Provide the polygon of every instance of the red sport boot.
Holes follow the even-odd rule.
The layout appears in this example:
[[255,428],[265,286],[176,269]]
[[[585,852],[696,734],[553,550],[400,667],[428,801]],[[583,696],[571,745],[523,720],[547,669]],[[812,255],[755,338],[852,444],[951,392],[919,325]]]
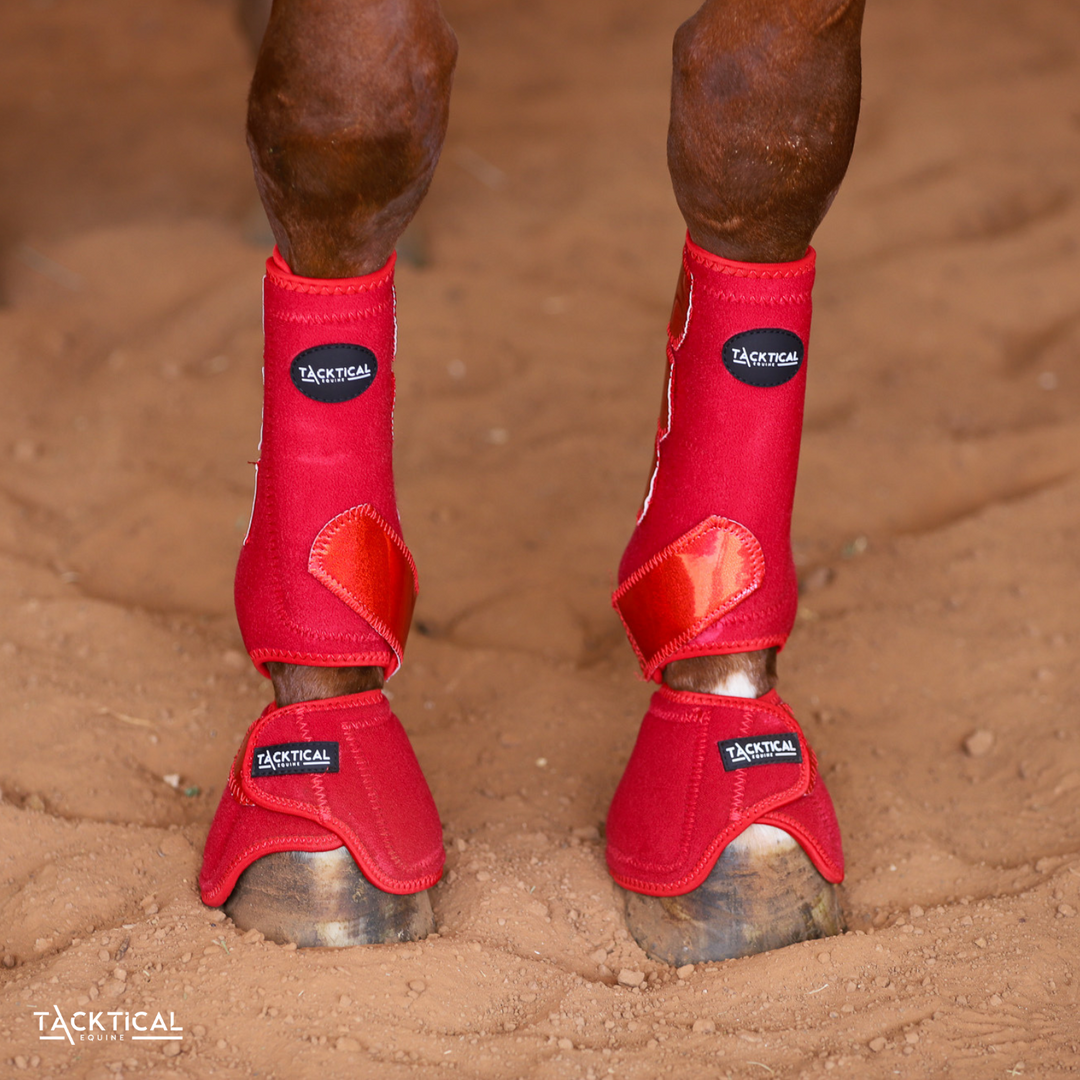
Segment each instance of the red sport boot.
[[[638,521],[621,563],[613,600],[646,677],[660,682],[665,666],[678,660],[783,647],[795,620],[798,587],[790,547],[790,525],[801,435],[815,255],[788,264],[751,264],[722,259],[699,248],[688,237],[669,330],[667,381],[651,478]],[[674,964],[727,958],[840,931],[839,913],[832,884],[843,879],[843,859],[835,814],[812,753],[791,711],[773,691],[758,699],[679,691],[663,685],[654,696],[607,817],[607,863],[614,879],[627,890],[630,930],[647,951]]]
[[[263,675],[271,662],[317,667],[374,666],[391,676],[401,663],[417,589],[415,566],[402,538],[393,486],[392,455],[396,328],[392,257],[383,269],[364,277],[334,281],[294,276],[276,252],[267,265],[264,292],[265,351],[263,427],[254,504],[236,575],[236,613],[248,652]],[[444,860],[441,828],[435,804],[404,730],[380,689],[363,693],[267,709],[252,725],[240,747],[207,840],[199,883],[205,904],[225,907],[238,926],[303,945],[353,944],[421,937],[433,928],[426,890],[440,878]]]

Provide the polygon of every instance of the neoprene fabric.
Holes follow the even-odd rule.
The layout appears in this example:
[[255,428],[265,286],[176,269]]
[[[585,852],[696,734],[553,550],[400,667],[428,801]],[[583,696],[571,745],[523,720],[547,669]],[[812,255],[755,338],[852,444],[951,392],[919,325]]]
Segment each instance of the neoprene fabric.
[[[290,850],[321,851],[346,845],[367,879],[383,891],[400,894],[416,893],[437,883],[444,863],[441,826],[436,808],[407,736],[380,690],[280,708],[270,706],[251,727],[238,754],[207,840],[199,883],[205,903],[214,907],[226,901],[243,869],[265,853]],[[253,776],[256,752],[261,748],[308,746],[314,744],[334,746],[339,771]]]
[[[264,281],[264,413],[256,496],[236,575],[236,612],[247,649],[261,671],[272,660],[319,666],[379,665],[391,674],[399,666],[416,591],[415,569],[401,535],[392,474],[395,326],[394,259],[373,275],[347,280],[305,279],[292,274],[275,250]],[[218,906],[228,898],[241,872],[260,856],[279,851],[323,851],[346,845],[367,879],[386,892],[405,894],[427,889],[439,879],[444,861],[441,826],[432,796],[404,731],[380,690],[281,708],[271,705],[248,731],[206,841],[200,885],[205,903]],[[332,744],[337,771],[306,767],[273,775],[253,775],[253,753],[268,746],[298,757]]]
[[[803,416],[815,254],[788,264],[749,264],[720,259],[687,239],[669,330],[668,373],[653,470],[638,523],[619,567],[619,586],[613,598],[646,677],[661,680],[664,666],[675,659],[781,647],[789,635],[797,609],[797,584],[790,546],[790,526]],[[659,896],[684,894],[702,884],[727,844],[754,822],[774,825],[792,834],[828,881],[843,880],[843,856],[835,814],[815,761],[789,708],[772,692],[757,700],[673,691],[665,686],[655,694],[608,815],[607,860],[614,879],[629,890]],[[728,771],[722,763],[723,740],[756,737],[764,747],[775,734],[797,738],[800,762],[777,756]]]
[[[626,888],[653,896],[681,895],[702,884],[726,845],[753,822],[774,825],[794,835],[827,881],[838,882],[843,879],[843,855],[834,810],[812,754],[792,713],[773,691],[758,700],[676,691],[664,686],[654,694],[625,772],[616,791],[607,820],[607,863],[614,879]],[[720,742],[731,739],[761,740],[766,745],[786,736],[797,741],[801,760],[750,764],[732,771],[725,771]]]
[[[311,549],[321,530],[342,513],[364,504],[374,510],[394,534],[401,535],[392,472],[394,386],[393,363],[396,339],[393,257],[382,270],[362,278],[335,280],[306,279],[292,274],[276,252],[268,263],[264,287],[264,404],[262,438],[251,524],[238,562],[235,590],[237,616],[246,647],[261,671],[267,659],[321,666],[378,665],[392,673],[401,660],[389,643],[359,614],[310,572]],[[369,386],[350,401],[315,401],[297,388],[290,373],[293,362],[305,350],[332,344],[360,345],[374,354],[377,368]]]
[[[688,237],[668,335],[668,377],[657,436],[655,465],[640,518],[620,563],[618,578],[621,584],[658,553],[711,516],[721,516],[746,528],[756,540],[764,557],[764,575],[759,587],[664,661],[688,656],[738,652],[783,645],[793,625],[797,603],[797,586],[790,544],[790,527],[802,424],[815,259],[812,248],[802,260],[783,264],[750,264],[721,259],[699,248]],[[738,334],[763,327],[793,332],[803,344],[804,360],[795,376],[778,386],[751,386],[732,375],[722,360],[723,345]],[[658,665],[645,673],[660,680]]]

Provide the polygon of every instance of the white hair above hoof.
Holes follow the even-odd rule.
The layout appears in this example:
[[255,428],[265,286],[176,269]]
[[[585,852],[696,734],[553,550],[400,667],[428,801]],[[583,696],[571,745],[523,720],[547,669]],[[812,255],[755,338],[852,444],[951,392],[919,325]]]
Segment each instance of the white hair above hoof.
[[794,943],[843,933],[844,925],[835,886],[824,879],[795,840],[784,831],[768,825],[753,824],[728,845],[702,885],[681,896],[658,897],[626,892],[626,922],[632,936],[651,958],[676,966],[737,958],[780,948]]

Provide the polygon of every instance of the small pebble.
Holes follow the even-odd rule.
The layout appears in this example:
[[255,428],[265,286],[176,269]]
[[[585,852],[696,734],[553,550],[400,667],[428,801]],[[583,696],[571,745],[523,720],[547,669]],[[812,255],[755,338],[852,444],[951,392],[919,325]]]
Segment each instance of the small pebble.
[[885,1049],[887,1041],[884,1037],[880,1036],[871,1040],[868,1045],[871,1051],[878,1053]]
[[987,755],[993,747],[995,738],[992,732],[980,728],[968,736],[964,741],[964,750],[970,757],[977,758]]
[[180,1041],[171,1041],[166,1043],[162,1052],[166,1058],[170,1058],[178,1056],[181,1052],[182,1047]]
[[1057,911],[1059,914],[1065,917],[1074,917],[1077,912],[1073,906],[1067,903],[1063,903],[1058,906]]
[[624,968],[619,971],[617,978],[618,983],[623,986],[632,987],[640,986],[645,979],[644,972]]
[[414,991],[417,993],[422,993],[426,988],[425,981],[417,979],[409,982],[408,985],[409,989]]
[[347,1052],[355,1052],[361,1049],[360,1043],[355,1039],[343,1036],[336,1040],[335,1046],[338,1051]]
[[715,1025],[714,1021],[707,1019],[698,1019],[693,1022],[692,1030],[696,1033],[710,1033],[715,1032]]
[[681,980],[685,980],[689,978],[693,975],[695,968],[694,964],[687,964],[676,968],[676,976]]
[[573,1050],[573,1042],[568,1038],[560,1038],[557,1043],[559,1049],[566,1050]]
[[37,444],[31,440],[27,439],[23,439],[15,441],[11,448],[11,453],[14,460],[21,463],[25,463],[35,460],[39,455],[39,448]]

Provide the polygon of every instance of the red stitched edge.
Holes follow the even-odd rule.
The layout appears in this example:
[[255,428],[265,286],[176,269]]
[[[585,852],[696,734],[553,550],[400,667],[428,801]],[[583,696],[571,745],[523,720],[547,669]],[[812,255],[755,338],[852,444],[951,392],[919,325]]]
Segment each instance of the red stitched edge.
[[250,651],[249,655],[259,672],[269,678],[265,663],[273,661],[321,667],[386,666],[394,657],[391,649],[375,652],[340,654],[311,653],[269,648],[261,648]]
[[781,297],[751,296],[742,293],[728,292],[712,288],[703,283],[698,285],[701,291],[715,298],[726,301],[771,306],[782,306],[797,303],[805,303],[811,296],[811,292],[799,293],[792,293]]
[[[676,881],[661,885],[653,881],[621,875],[609,868],[612,877],[620,886],[645,895],[664,896],[682,895],[695,889],[704,881],[727,846],[748,827],[771,816],[779,817],[783,808],[812,791],[817,781],[817,758],[789,707],[782,701],[777,705],[757,699],[739,699],[687,691],[678,691],[662,685],[659,692],[674,702],[698,706],[736,701],[743,707],[749,705],[776,716],[792,726],[801,746],[806,752],[800,776],[806,776],[798,795],[786,799],[786,792],[760,800],[758,804],[748,808],[735,827],[722,830],[714,839],[693,868]],[[800,844],[826,879],[835,884],[842,880],[843,874],[836,878],[837,870],[825,857],[821,846],[796,823],[790,828],[783,826]],[[627,856],[627,862],[634,862],[633,857]]]
[[[311,821],[338,835],[353,855],[364,874],[377,889],[400,895],[414,894],[430,887],[441,877],[441,870],[405,881],[392,882],[380,872],[368,849],[351,829],[346,829],[347,838],[339,827],[342,823],[333,817],[334,827],[324,819],[330,814],[312,816],[307,804],[297,800],[270,795],[253,786],[249,790],[245,785],[244,792],[257,805],[265,809],[298,816]],[[381,699],[385,697],[379,689],[358,694],[297,704],[267,711],[253,723],[246,740],[240,780],[242,784],[250,777],[257,728],[265,725],[269,719],[290,711],[332,711],[347,702],[351,705],[364,705],[376,702],[361,699]]]
[[[343,845],[342,839],[332,832],[327,839],[329,846],[310,846],[317,841],[316,837],[309,836],[280,838],[274,841],[264,841],[250,845],[235,857],[225,869],[204,885],[200,878],[200,891],[206,906],[216,907],[225,901],[232,892],[241,873],[260,856],[285,851],[304,851],[313,852],[333,850]],[[258,851],[254,858],[248,858]]]
[[816,250],[812,247],[808,247],[807,252],[801,259],[783,263],[750,263],[728,259],[712,254],[694,243],[688,231],[684,249],[686,257],[725,275],[753,279],[775,280],[796,278],[813,272],[816,261]]
[[[736,521],[717,515],[712,515],[659,551],[619,584],[612,596],[612,602],[642,669],[644,678],[649,679],[686,643],[729,613],[761,586],[764,576],[765,566],[764,555],[759,542],[750,530]],[[716,529],[736,535],[745,542],[750,550],[754,581],[712,613],[705,615],[683,631],[649,658],[645,657],[619,606],[619,601],[638,582],[661,563],[711,529]],[[727,651],[745,651],[738,649],[731,649]],[[711,654],[718,654],[715,649]]]
[[772,825],[787,832],[795,838],[824,878],[832,884],[841,884],[845,875],[839,867],[826,857],[824,850],[812,835],[807,832],[799,822],[783,813],[784,806],[762,816],[759,823]]
[[266,265],[266,277],[277,286],[290,291],[318,295],[335,296],[356,295],[372,291],[384,286],[393,276],[396,260],[396,252],[392,253],[384,266],[368,275],[353,278],[331,279],[309,278],[294,274],[289,268],[276,245]]
[[339,582],[316,561],[326,553],[326,548],[330,541],[347,522],[358,516],[371,519],[392,542],[403,556],[411,571],[413,580],[414,598],[419,592],[418,574],[413,556],[401,537],[370,504],[361,504],[338,514],[320,529],[309,551],[308,572],[364,620],[389,646],[396,661],[387,672],[387,677],[393,674],[403,663],[404,641],[399,641],[387,623],[357,598],[354,593]]
[[363,321],[381,314],[387,310],[393,310],[396,306],[391,300],[367,307],[362,311],[352,311],[333,314],[299,314],[283,312],[276,312],[267,316],[267,319],[281,323],[307,325],[333,325]]

